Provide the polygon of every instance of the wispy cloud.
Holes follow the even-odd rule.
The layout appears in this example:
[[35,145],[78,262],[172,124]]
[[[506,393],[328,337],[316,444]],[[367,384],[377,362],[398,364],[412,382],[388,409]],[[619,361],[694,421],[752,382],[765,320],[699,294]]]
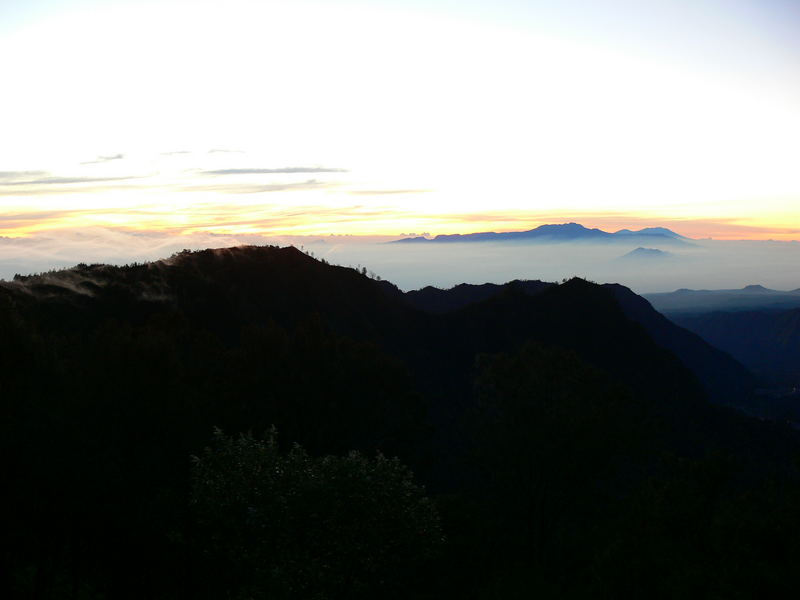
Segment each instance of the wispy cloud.
[[191,151],[185,150],[180,150],[178,151],[161,152],[160,154],[161,156],[165,156],[184,155],[191,154]]
[[29,179],[33,177],[41,177],[49,174],[45,171],[0,171],[0,185],[7,181],[12,181],[20,179]]
[[[76,222],[81,226],[87,226],[86,218],[90,220],[95,216],[108,214],[101,209],[72,209],[66,208],[62,210],[27,211],[7,212],[0,214],[0,230],[5,234],[19,235],[21,233],[39,232],[48,230],[57,231],[69,223]],[[9,238],[9,239],[24,240],[29,238]],[[34,233],[36,237],[42,233]]]
[[237,168],[208,170],[200,171],[201,174],[208,175],[240,175],[263,174],[303,174],[326,173],[341,173],[350,172],[346,169],[321,167],[285,167],[281,168]]
[[119,154],[104,156],[98,156],[95,160],[82,162],[80,164],[84,165],[93,164],[103,163],[111,161],[120,160],[124,159],[125,154],[119,153]]
[[422,189],[387,189],[383,190],[356,190],[346,192],[352,195],[379,195],[414,194],[428,193],[432,190]]
[[233,194],[250,194],[331,188],[341,184],[312,178],[301,181],[282,181],[234,180],[225,176],[240,175],[295,175],[346,172],[346,170],[321,167],[285,167],[287,168],[196,170],[189,170],[180,176],[167,180],[146,175],[88,176],[67,174],[57,175],[41,170],[17,171],[0,171],[0,196],[42,196],[80,192],[89,194],[134,186],[133,180],[140,180],[134,185],[138,188],[158,189],[163,192],[211,192]]
[[6,181],[0,181],[0,187],[7,186],[46,185],[56,185],[86,183],[92,183],[127,180],[138,178],[135,176],[121,176],[119,177],[42,177],[34,179],[29,179]]
[[210,154],[229,154],[227,153],[236,154],[242,154],[245,152],[241,150],[221,149],[212,149],[207,152]]
[[311,179],[303,182],[268,184],[247,184],[191,185],[173,188],[178,191],[187,192],[211,192],[241,194],[246,194],[305,190],[335,187],[338,184],[323,182],[315,179]]
[[265,234],[273,232],[283,235],[304,231],[310,220],[328,232],[336,232],[339,225],[374,219],[382,219],[393,215],[382,208],[360,205],[334,207],[318,204],[295,204],[288,206],[284,203],[260,202],[245,204],[218,199],[210,202],[191,201],[166,213],[159,203],[126,208],[122,211],[115,207],[80,208],[66,207],[60,210],[8,212],[0,216],[0,234],[43,236],[70,227],[88,227],[120,221],[120,217],[124,214],[128,232],[148,231],[181,236],[194,232],[217,233],[245,232]]
[[21,221],[25,222],[40,221],[61,217],[65,215],[67,211],[37,211],[33,212],[13,213],[6,213],[0,214],[0,225],[8,222],[15,223]]
[[[0,178],[0,196],[30,196],[72,193],[79,191],[87,193],[102,191],[119,187],[126,187],[129,181],[143,178],[140,176],[98,177],[67,177],[48,176],[33,178]],[[124,181],[126,185],[119,185]]]

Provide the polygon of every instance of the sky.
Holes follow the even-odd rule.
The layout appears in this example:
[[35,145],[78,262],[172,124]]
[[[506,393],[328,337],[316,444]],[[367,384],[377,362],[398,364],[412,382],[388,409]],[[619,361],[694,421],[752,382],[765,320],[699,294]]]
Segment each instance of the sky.
[[100,230],[164,236],[399,235],[412,232],[442,233],[521,230],[542,224],[575,221],[606,230],[661,224],[692,238],[800,240],[800,4],[794,0],[582,0],[547,2],[537,0],[207,1],[28,0],[0,3],[0,54],[3,58],[3,91],[0,95],[0,237],[21,238]]

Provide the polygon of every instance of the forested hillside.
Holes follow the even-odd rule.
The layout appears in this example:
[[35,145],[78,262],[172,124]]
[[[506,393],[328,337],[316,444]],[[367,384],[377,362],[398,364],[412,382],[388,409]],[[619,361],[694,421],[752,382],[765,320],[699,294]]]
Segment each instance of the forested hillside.
[[164,261],[120,267],[89,265],[0,283],[0,407],[3,417],[0,460],[9,485],[2,499],[2,587],[10,598],[464,598],[569,597],[730,598],[777,597],[792,589],[800,554],[800,437],[784,423],[752,419],[734,410],[752,382],[744,367],[667,322],[628,290],[573,279],[559,285],[514,283],[472,299],[468,287],[447,299],[435,290],[413,296],[355,270],[315,260],[294,248],[243,247],[179,253]]

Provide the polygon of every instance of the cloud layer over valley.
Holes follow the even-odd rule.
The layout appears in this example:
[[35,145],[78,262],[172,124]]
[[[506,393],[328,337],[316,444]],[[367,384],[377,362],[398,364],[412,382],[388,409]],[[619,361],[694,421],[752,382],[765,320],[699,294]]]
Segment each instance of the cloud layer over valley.
[[[679,288],[716,289],[738,288],[751,284],[760,284],[770,288],[788,290],[800,287],[800,275],[795,268],[800,262],[800,242],[694,240],[683,246],[662,246],[667,256],[622,259],[637,248],[639,243],[518,243],[496,242],[432,244],[406,244],[386,243],[397,238],[357,236],[268,236],[253,234],[224,235],[200,232],[182,235],[167,232],[130,230],[97,227],[51,231],[20,238],[0,238],[0,278],[9,279],[16,273],[24,274],[71,266],[80,262],[121,264],[161,259],[185,248],[194,249],[252,244],[296,245],[333,264],[364,267],[406,290],[430,285],[448,287],[461,283],[500,283],[515,279],[535,279],[556,281],[576,275],[596,281],[621,283],[640,293],[675,290]],[[657,249],[659,242],[650,245]]]

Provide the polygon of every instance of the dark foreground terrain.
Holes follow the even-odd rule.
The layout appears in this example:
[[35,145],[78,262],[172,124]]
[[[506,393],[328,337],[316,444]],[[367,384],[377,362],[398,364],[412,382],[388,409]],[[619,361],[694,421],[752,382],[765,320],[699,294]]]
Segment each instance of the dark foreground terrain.
[[0,507],[2,597],[47,599],[154,598],[771,598],[794,593],[800,557],[800,437],[785,424],[744,415],[758,412],[757,381],[742,364],[667,320],[625,287],[573,280],[557,284],[526,282],[405,293],[349,268],[329,266],[293,248],[244,247],[181,253],[165,261],[124,267],[86,265],[0,284],[0,460],[6,484]]

